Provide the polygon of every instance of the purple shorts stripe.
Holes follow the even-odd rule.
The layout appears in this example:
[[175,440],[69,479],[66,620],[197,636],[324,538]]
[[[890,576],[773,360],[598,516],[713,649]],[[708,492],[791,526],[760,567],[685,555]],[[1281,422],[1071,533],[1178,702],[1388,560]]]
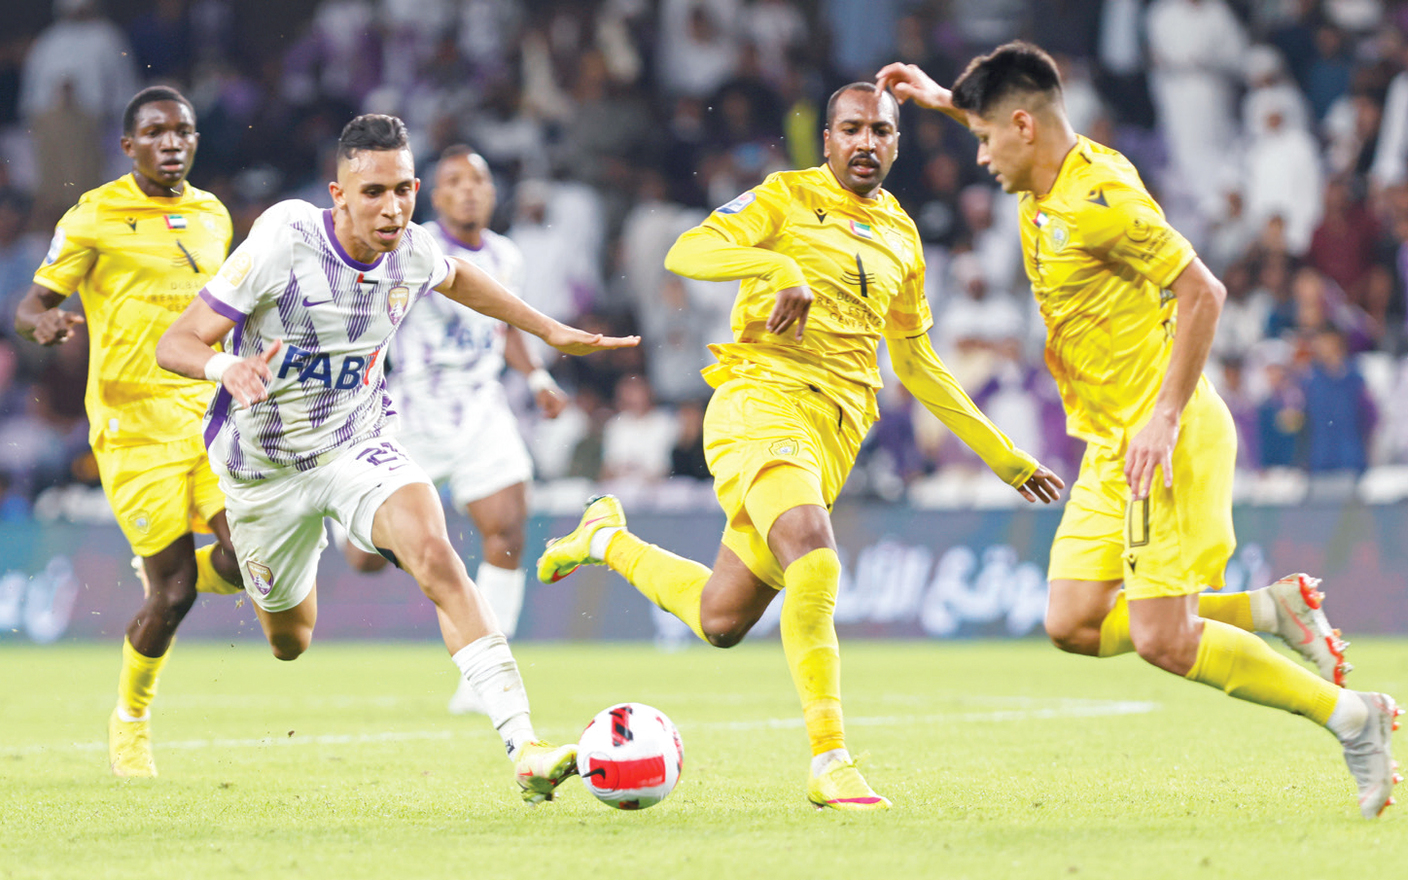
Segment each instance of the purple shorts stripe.
[[244,313],[225,303],[209,292],[207,288],[202,288],[199,295],[214,311],[230,320],[238,322],[247,317]]
[[233,396],[221,385],[213,401],[211,418],[204,432],[204,443],[208,450],[229,417],[229,411]]

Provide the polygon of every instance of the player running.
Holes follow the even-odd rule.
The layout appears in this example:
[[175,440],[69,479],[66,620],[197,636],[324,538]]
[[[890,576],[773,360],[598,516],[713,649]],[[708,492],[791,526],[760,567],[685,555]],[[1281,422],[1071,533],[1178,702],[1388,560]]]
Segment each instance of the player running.
[[[412,575],[435,604],[444,642],[504,741],[526,801],[550,800],[557,785],[575,770],[575,745],[553,747],[536,739],[522,680],[505,638],[449,541],[443,511],[429,478],[391,436],[395,418],[383,377],[385,347],[410,308],[433,290],[536,335],[569,355],[634,345],[638,338],[606,338],[560,324],[532,309],[467,260],[445,256],[434,236],[410,220],[419,186],[402,121],[373,113],[349,121],[339,140],[337,180],[329,185],[335,208],[326,211],[299,200],[280,202],[261,215],[247,239],[159,341],[156,359],[168,370],[221,383],[207,414],[204,437],[229,503],[231,532],[246,587],[276,658],[292,661],[309,647],[316,617],[315,575],[318,557],[326,544],[325,515],[339,522],[357,547],[381,554]],[[229,335],[232,353],[216,353],[211,345]]]
[[[1219,589],[1235,542],[1231,513],[1236,437],[1229,411],[1202,373],[1226,291],[1167,220],[1130,163],[1119,153],[1076,134],[1066,118],[1059,75],[1051,57],[1033,45],[1014,41],[972,61],[949,92],[913,65],[894,63],[879,71],[877,84],[966,124],[979,141],[977,157],[1007,192],[1019,193],[1025,268],[1048,329],[1046,360],[1062,392],[1069,431],[1089,444],[1050,552],[1048,632],[1058,648],[1102,658],[1132,651],[1160,669],[1223,689],[1228,695],[1306,716],[1336,734],[1358,788],[1361,813],[1371,819],[1388,806],[1397,777],[1390,753],[1390,735],[1401,711],[1388,695],[1344,690],[1342,645],[1319,609],[1318,581],[1296,574],[1262,590],[1225,596],[1197,595],[1208,585]],[[1270,648],[1249,630],[1276,632],[1319,667],[1323,680]]]
[[[566,405],[566,398],[517,329],[444,297],[425,297],[409,312],[393,338],[389,354],[388,381],[401,421],[400,442],[437,485],[448,484],[454,506],[466,511],[481,535],[482,559],[474,579],[508,640],[514,637],[524,597],[525,574],[521,566],[527,508],[527,484],[532,476],[532,462],[499,378],[506,364],[525,375],[543,416],[555,419]],[[448,147],[437,162],[431,199],[437,218],[423,226],[449,255],[471,262],[515,295],[522,295],[524,259],[514,242],[488,228],[496,203],[496,190],[486,161],[464,145]],[[453,714],[484,711],[468,682],[462,678],[448,705]],[[348,544],[343,552],[355,569],[365,572],[381,571],[388,560]]]
[[[116,776],[157,776],[150,739],[150,706],[176,630],[196,599],[197,592],[238,593],[239,569],[230,543],[223,497],[201,441],[201,418],[212,393],[208,383],[171,375],[156,366],[155,343],[220,266],[231,242],[231,220],[220,200],[186,183],[199,140],[192,104],[173,88],[151,87],[135,95],[124,110],[121,148],[132,161],[132,173],[84,194],[59,222],[48,254],[16,311],[15,328],[25,338],[48,347],[66,342],[85,318],[60,306],[77,290],[89,323],[90,361],[85,403],[90,425],[89,438],[106,496],[137,558],[146,598],[125,632],[116,706],[109,719],[109,766]],[[196,550],[192,530],[215,533],[219,542]]]
[[1027,500],[1051,502],[1064,483],[1016,447],[976,408],[933,351],[928,335],[932,320],[923,291],[924,265],[916,226],[881,184],[897,156],[898,104],[868,82],[840,88],[828,101],[824,166],[774,174],[681,236],[665,259],[668,270],[702,280],[743,279],[731,318],[735,342],[710,348],[719,362],[703,372],[715,390],[706,413],[703,442],[718,497],[728,520],[713,569],[672,554],[629,533],[619,501],[608,495],[590,502],[576,531],[550,544],[537,565],[541,580],[558,580],[583,564],[607,564],[658,606],[680,618],[701,638],[720,648],[738,644],[784,586],[780,637],[801,702],[813,756],[806,796],[817,806],[849,810],[887,809],[891,804],[867,785],[846,749],[840,698],[840,662],[833,616],[841,569],[829,513],[877,412],[878,342],[885,339],[897,375],[906,388]]

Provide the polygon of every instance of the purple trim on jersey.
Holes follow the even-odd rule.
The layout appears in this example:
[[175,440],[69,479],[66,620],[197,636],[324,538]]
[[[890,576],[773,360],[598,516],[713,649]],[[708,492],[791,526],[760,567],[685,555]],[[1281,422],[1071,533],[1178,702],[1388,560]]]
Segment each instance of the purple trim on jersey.
[[211,404],[211,417],[206,426],[203,436],[205,446],[208,450],[229,418],[229,412],[232,396],[222,385],[218,390]]
[[323,214],[324,226],[328,240],[332,245],[340,259],[350,267],[362,272],[369,271],[377,267],[380,263],[385,254],[381,254],[371,263],[363,263],[352,258],[345,250],[335,235],[334,223],[331,209],[324,209]]
[[206,302],[214,311],[230,320],[238,322],[244,319],[247,315],[219,299],[203,287],[199,293],[200,298]]

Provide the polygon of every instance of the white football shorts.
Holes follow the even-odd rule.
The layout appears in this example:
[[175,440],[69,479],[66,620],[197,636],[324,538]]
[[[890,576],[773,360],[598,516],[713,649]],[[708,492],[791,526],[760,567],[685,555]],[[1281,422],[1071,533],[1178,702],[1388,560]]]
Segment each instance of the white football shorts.
[[330,461],[305,472],[295,472],[267,480],[246,482],[221,478],[232,541],[240,563],[246,592],[266,612],[281,612],[299,605],[314,588],[318,561],[327,541],[324,516],[341,523],[353,543],[367,552],[379,552],[372,542],[372,526],[377,509],[395,492],[406,485],[432,482],[422,469],[393,438],[379,436],[353,446]]
[[415,398],[419,412],[402,414],[402,428],[397,435],[415,462],[421,466],[436,485],[448,485],[454,508],[462,510],[470,503],[490,496],[503,489],[532,479],[532,462],[502,385],[497,382],[487,382],[475,389],[457,393],[453,400],[444,395],[439,398]]

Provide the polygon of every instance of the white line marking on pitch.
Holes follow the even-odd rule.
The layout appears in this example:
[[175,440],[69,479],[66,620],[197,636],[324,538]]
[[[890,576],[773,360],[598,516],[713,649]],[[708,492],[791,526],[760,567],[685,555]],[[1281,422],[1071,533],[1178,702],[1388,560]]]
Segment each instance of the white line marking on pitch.
[[[1062,718],[1103,717],[1150,713],[1162,708],[1160,703],[1146,701],[1087,700],[1056,700],[1053,706],[980,712],[969,712],[847,717],[846,724],[854,726],[890,726],[918,724],[1010,722]],[[488,735],[488,730],[455,728],[429,731],[414,731],[236,739],[196,739],[158,742],[159,749],[182,749],[186,750],[365,744],[451,739],[463,735]],[[732,731],[801,728],[803,724],[801,717],[790,717],[726,722],[704,722],[684,725],[686,730],[723,730]],[[27,755],[66,750],[85,752],[106,750],[105,742],[75,742],[56,746],[35,745],[0,750],[0,755],[9,756]]]

